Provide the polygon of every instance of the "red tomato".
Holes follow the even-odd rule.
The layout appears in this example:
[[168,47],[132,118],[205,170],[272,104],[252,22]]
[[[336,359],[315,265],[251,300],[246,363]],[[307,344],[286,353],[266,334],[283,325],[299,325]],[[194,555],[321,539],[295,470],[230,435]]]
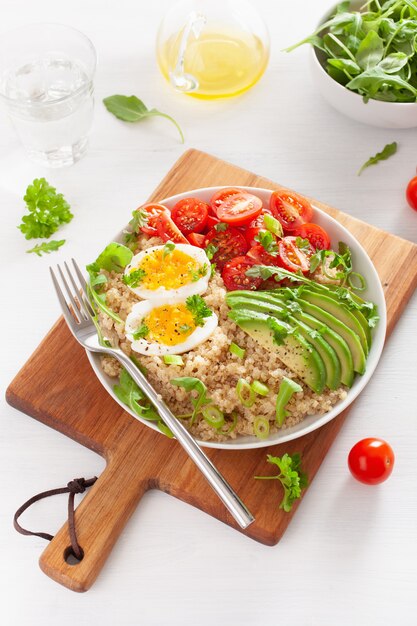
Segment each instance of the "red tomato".
[[169,214],[161,214],[158,218],[156,222],[156,228],[158,236],[164,241],[171,241],[175,243],[183,244],[187,244],[189,243],[185,236],[181,232],[171,218]]
[[241,193],[232,195],[230,196],[220,203],[217,209],[217,217],[222,221],[237,226],[245,224],[259,215],[262,210],[262,202],[260,198],[252,194],[242,191]]
[[359,481],[366,484],[373,485],[383,482],[390,476],[393,469],[395,458],[394,453],[390,445],[383,440],[374,438],[365,438],[354,445],[349,454],[348,459],[348,466],[353,476]]
[[330,238],[327,233],[323,228],[316,224],[312,223],[305,223],[296,230],[294,234],[304,239],[307,239],[315,249],[330,249],[331,245]]
[[248,224],[245,230],[245,237],[247,241],[249,247],[255,246],[258,242],[255,240],[255,236],[259,233],[260,230],[265,229],[264,216],[266,213],[270,213],[269,210],[264,209],[261,213]]
[[226,230],[217,232],[214,228],[206,235],[205,244],[206,248],[210,243],[218,249],[215,253],[211,261],[215,263],[218,269],[222,269],[226,263],[235,257],[243,255],[247,252],[248,248],[245,238],[238,230],[232,227],[228,227]]
[[158,219],[161,215],[165,215],[169,216],[170,214],[169,210],[164,206],[159,204],[152,203],[146,204],[138,208],[138,211],[146,212],[147,218],[147,224],[139,228],[144,233],[150,236],[154,236],[158,234],[157,233],[156,223]]
[[279,265],[285,269],[292,272],[296,272],[300,270],[304,273],[309,272],[310,263],[307,255],[296,246],[296,236],[288,236],[280,240],[278,244],[279,256]]
[[190,244],[198,247],[203,248],[205,244],[205,235],[197,233],[190,233],[187,238]]
[[215,216],[210,214],[209,213],[207,220],[207,225],[206,223],[207,228],[211,229],[212,228],[218,223],[221,221]]
[[172,209],[171,216],[173,220],[183,234],[188,234],[192,232],[201,233],[205,228],[207,221],[210,206],[208,204],[196,198],[189,197],[179,201]]
[[229,290],[239,290],[244,289],[251,290],[255,290],[263,283],[262,278],[258,277],[250,277],[246,276],[246,271],[255,264],[255,261],[246,256],[239,256],[234,258],[223,266],[222,277],[226,287]]
[[275,266],[280,265],[279,259],[278,255],[274,256],[268,253],[261,244],[258,244],[252,247],[251,247],[247,254],[247,255],[257,263],[255,264],[266,265],[270,265]]
[[408,203],[410,207],[417,211],[417,176],[413,178],[412,178],[408,184],[406,191],[406,198]]
[[211,199],[210,204],[212,208],[215,215],[217,215],[217,210],[220,205],[227,199],[232,196],[241,194],[241,190],[236,188],[226,188],[222,189],[214,194]]
[[313,210],[309,202],[304,198],[296,193],[282,190],[273,192],[270,199],[270,209],[272,213],[281,223],[285,231],[292,232],[306,222],[311,222],[313,215]]

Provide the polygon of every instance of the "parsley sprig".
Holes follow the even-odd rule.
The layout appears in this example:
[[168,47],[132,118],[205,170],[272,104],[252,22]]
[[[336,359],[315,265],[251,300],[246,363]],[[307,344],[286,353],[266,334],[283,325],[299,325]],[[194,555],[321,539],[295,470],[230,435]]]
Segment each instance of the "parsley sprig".
[[137,268],[128,274],[124,274],[122,278],[123,283],[132,288],[138,287],[143,280],[147,273],[141,268]]
[[57,193],[55,188],[48,183],[45,178],[34,179],[32,184],[28,186],[24,198],[29,214],[22,217],[22,222],[18,227],[25,236],[26,239],[39,238],[49,238],[62,224],[70,222],[73,217],[69,205],[61,193]]
[[300,454],[296,453],[292,455],[286,453],[281,457],[275,457],[271,455],[267,455],[267,462],[274,464],[279,468],[279,474],[274,476],[255,476],[255,479],[268,480],[275,479],[280,481],[284,490],[284,496],[279,506],[282,509],[286,512],[291,511],[294,502],[301,497],[302,490],[306,488],[308,484],[307,475],[301,471],[301,458]]
[[191,295],[186,300],[186,308],[192,313],[194,320],[195,326],[204,326],[204,318],[212,316],[212,311],[206,304],[203,298],[199,295]]

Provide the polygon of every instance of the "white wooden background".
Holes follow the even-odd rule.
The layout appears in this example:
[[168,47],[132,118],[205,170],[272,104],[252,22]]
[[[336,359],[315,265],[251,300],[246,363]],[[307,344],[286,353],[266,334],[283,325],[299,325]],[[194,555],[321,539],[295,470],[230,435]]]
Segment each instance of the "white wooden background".
[[[85,595],[75,595],[45,577],[36,564],[45,541],[19,536],[12,528],[12,512],[35,492],[64,484],[76,475],[90,476],[103,470],[103,460],[65,437],[3,404],[1,410],[0,621],[6,626],[127,625],[182,625],[290,623],[295,626],[416,624],[417,541],[416,435],[417,298],[413,297],[389,342],[373,379],[361,395],[280,544],[272,548],[255,543],[197,510],[156,491],[148,493],[129,522],[95,586]],[[159,20],[172,3],[167,0],[142,1],[74,0],[65,3],[48,0],[0,0],[0,35],[15,26],[38,21],[58,22],[75,26],[92,38],[99,56],[96,84],[96,109],[89,153],[77,166],[56,172],[45,170],[27,161],[3,113],[0,117],[1,307],[1,377],[4,389],[60,313],[48,277],[48,263],[73,255],[82,263],[90,261],[102,245],[126,222],[132,209],[145,199],[185,148],[195,146],[317,198],[395,234],[417,241],[417,214],[407,207],[403,191],[417,164],[415,130],[391,131],[363,126],[339,115],[322,101],[310,80],[307,48],[287,55],[280,50],[308,33],[328,7],[328,0],[256,1],[270,28],[272,52],[267,74],[253,90],[236,100],[205,102],[175,94],[160,77],[155,63],[154,40]],[[43,174],[69,199],[76,217],[63,233],[68,244],[52,258],[25,255],[28,244],[16,228],[24,209],[22,198],[27,184]],[[394,473],[387,483],[373,489],[352,481],[345,460],[352,444],[366,436],[380,436],[391,442],[397,457]],[[185,147],[179,144],[176,130],[162,118],[133,126],[118,122],[105,111],[101,98],[115,93],[135,94],[179,120],[187,137]],[[28,527],[53,532],[65,521],[66,497],[60,496],[37,505],[23,519]],[[400,143],[397,156],[357,177],[358,166],[393,139]]]

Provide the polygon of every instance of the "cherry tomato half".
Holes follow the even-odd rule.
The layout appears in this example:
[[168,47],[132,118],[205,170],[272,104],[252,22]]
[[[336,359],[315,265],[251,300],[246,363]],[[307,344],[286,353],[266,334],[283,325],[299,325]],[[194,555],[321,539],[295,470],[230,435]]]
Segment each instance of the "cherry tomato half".
[[229,198],[234,195],[239,195],[242,191],[236,188],[226,188],[220,190],[213,195],[210,201],[211,206],[215,215],[217,215],[217,209],[223,202]]
[[406,198],[408,203],[411,208],[417,211],[417,176],[413,178],[412,178],[408,184],[406,191]]
[[348,464],[351,474],[360,482],[371,485],[377,484],[385,481],[391,474],[393,469],[395,458],[394,453],[390,445],[383,440],[375,438],[365,438],[354,445],[349,454],[348,459]]
[[226,230],[218,231],[214,228],[207,233],[205,241],[205,247],[211,244],[217,248],[217,250],[212,258],[212,262],[215,263],[217,268],[221,270],[226,263],[235,257],[244,255],[248,249],[247,243],[243,234],[236,229],[229,226]]
[[280,240],[278,244],[279,256],[279,265],[285,269],[292,272],[302,271],[304,273],[308,273],[310,265],[309,256],[297,247],[296,242],[297,237],[293,236],[287,236]]
[[197,247],[204,248],[205,242],[205,236],[204,234],[194,233],[190,233],[187,237],[190,244],[195,246]]
[[270,209],[272,213],[280,222],[283,227],[284,231],[290,232],[294,231],[305,222],[311,222],[313,215],[313,210],[309,202],[304,198],[296,193],[282,190],[273,192],[270,199]]
[[259,215],[262,210],[262,200],[254,195],[243,191],[238,194],[231,195],[218,204],[217,211],[217,217],[222,221],[237,226],[245,224]]
[[258,234],[260,230],[265,229],[264,216],[266,213],[270,213],[269,210],[264,209],[261,213],[248,224],[245,230],[245,237],[249,247],[255,246],[258,242],[254,239]]
[[305,223],[296,230],[294,234],[300,237],[309,241],[316,250],[331,249],[331,244],[330,237],[324,229],[318,225],[313,223]]
[[268,253],[260,243],[251,247],[249,251],[247,252],[247,256],[253,260],[259,265],[265,265],[276,266],[280,265],[279,257],[278,254],[274,256]]
[[143,226],[139,229],[144,233],[150,236],[154,236],[158,234],[157,233],[156,223],[158,219],[161,215],[170,215],[169,209],[160,204],[150,203],[151,204],[146,204],[136,209],[145,213],[147,217],[147,223]]
[[246,271],[255,264],[255,261],[247,256],[239,256],[234,258],[223,266],[222,277],[226,287],[229,290],[255,290],[262,284],[262,278],[258,277],[250,277],[246,276]]
[[185,198],[176,203],[171,212],[171,217],[182,233],[187,235],[192,232],[197,233],[201,233],[204,229],[207,223],[208,214],[210,208],[208,204],[197,198],[189,197],[191,198]]
[[183,244],[187,244],[189,243],[185,236],[181,232],[173,221],[169,214],[161,214],[156,221],[156,228],[158,236],[164,241],[171,241],[175,243]]

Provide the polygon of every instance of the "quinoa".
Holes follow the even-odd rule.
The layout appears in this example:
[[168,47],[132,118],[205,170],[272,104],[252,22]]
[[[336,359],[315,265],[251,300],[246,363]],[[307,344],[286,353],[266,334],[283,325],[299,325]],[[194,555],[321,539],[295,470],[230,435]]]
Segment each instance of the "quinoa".
[[[197,438],[207,441],[223,441],[229,438],[234,439],[240,435],[254,435],[254,421],[257,416],[264,416],[270,421],[270,434],[278,431],[275,421],[275,400],[283,377],[294,379],[303,388],[302,392],[294,394],[286,408],[289,414],[281,429],[293,427],[308,416],[325,414],[339,401],[346,397],[347,393],[344,385],[334,391],[326,389],[320,394],[314,393],[285,366],[278,356],[262,347],[228,318],[229,309],[225,301],[226,290],[221,276],[216,272],[210,281],[207,291],[203,296],[207,304],[218,316],[220,323],[207,340],[190,351],[181,355],[184,362],[182,366],[164,364],[163,357],[137,355],[138,360],[147,369],[147,378],[168,405],[175,415],[188,415],[192,410],[190,395],[182,388],[171,384],[171,379],[182,376],[197,377],[207,386],[207,394],[215,405],[227,416],[237,415],[237,425],[230,434],[223,434],[209,425],[201,415],[189,429]],[[133,305],[140,300],[121,280],[122,274],[103,272],[108,278],[105,288],[107,305],[116,312],[124,322]],[[118,346],[128,355],[132,355],[131,344],[125,336],[124,323],[117,324],[100,310],[99,322],[104,334],[113,344]],[[243,407],[236,393],[236,385],[239,378],[244,378],[250,383],[257,379],[266,384],[270,390],[267,396],[257,396],[254,405],[249,408]],[[122,370],[120,365],[113,357],[103,356],[101,362],[103,371],[110,377],[117,378]],[[140,236],[138,240],[138,251],[162,243],[159,238]],[[232,341],[246,351],[243,360],[228,350]]]

